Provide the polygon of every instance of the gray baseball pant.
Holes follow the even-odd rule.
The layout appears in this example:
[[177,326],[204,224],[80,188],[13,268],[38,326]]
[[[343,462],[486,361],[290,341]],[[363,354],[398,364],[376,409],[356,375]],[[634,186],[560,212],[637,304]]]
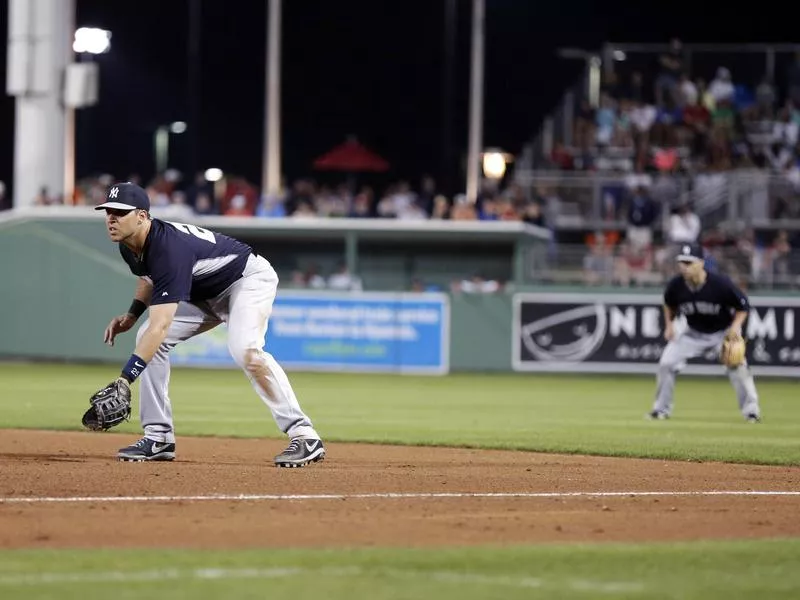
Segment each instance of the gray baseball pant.
[[[290,437],[316,439],[320,437],[314,429],[310,419],[303,412],[285,372],[272,355],[263,350],[268,321],[277,290],[278,277],[271,265],[262,257],[250,256],[242,277],[217,297],[198,304],[181,302],[164,341],[140,378],[140,420],[147,438],[164,443],[174,443],[175,437],[171,404],[168,393],[170,373],[169,351],[177,344],[211,329],[225,321],[228,328],[228,348],[233,359],[244,371],[258,395],[270,410],[278,427]],[[140,328],[137,335],[137,343],[149,324],[149,319]]]
[[[670,415],[674,404],[673,398],[676,375],[685,367],[687,361],[709,351],[718,356],[726,332],[703,333],[687,328],[684,332],[667,344],[661,356],[658,367],[656,393],[653,410]],[[744,416],[753,415],[760,417],[759,403],[754,381],[747,364],[734,369],[727,369],[729,379],[736,393],[740,411]]]

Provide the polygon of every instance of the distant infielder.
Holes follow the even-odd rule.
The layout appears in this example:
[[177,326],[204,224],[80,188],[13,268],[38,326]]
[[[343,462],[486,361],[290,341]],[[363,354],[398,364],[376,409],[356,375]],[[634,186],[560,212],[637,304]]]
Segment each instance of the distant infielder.
[[105,330],[104,341],[112,346],[117,335],[130,329],[149,306],[149,319],[139,328],[135,349],[118,379],[94,395],[83,422],[89,429],[109,429],[130,415],[130,385],[140,376],[140,418],[145,437],[119,451],[118,459],[128,461],[174,460],[175,456],[175,435],[168,386],[170,374],[169,352],[177,344],[225,322],[228,327],[228,348],[234,360],[245,372],[256,392],[271,411],[279,428],[292,439],[287,449],[274,459],[278,466],[299,467],[325,458],[325,449],[309,418],[303,412],[285,373],[272,356],[262,349],[279,279],[269,262],[238,240],[198,227],[151,218],[149,199],[144,189],[131,183],[120,183],[109,188],[105,203],[95,207],[106,212],[106,225],[110,239],[118,243],[122,257],[139,280],[131,307],[127,313],[114,318]]
[[[677,257],[681,274],[675,277],[667,284],[664,295],[665,338],[668,342],[661,356],[658,369],[656,397],[652,410],[648,416],[652,419],[666,419],[671,415],[673,407],[673,397],[676,374],[685,366],[687,360],[699,356],[712,348],[719,353],[726,338],[736,340],[742,344],[741,363],[734,367],[728,366],[728,376],[737,396],[740,411],[748,422],[759,422],[761,417],[758,398],[753,378],[743,357],[742,326],[750,309],[747,297],[731,280],[720,274],[706,271],[702,248],[697,245],[684,245]],[[676,337],[673,322],[678,315],[684,315],[688,326],[685,332]]]

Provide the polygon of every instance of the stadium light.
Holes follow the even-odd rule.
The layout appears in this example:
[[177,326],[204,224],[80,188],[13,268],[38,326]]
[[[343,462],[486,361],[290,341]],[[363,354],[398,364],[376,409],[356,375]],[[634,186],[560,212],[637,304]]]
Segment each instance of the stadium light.
[[176,121],[170,124],[170,132],[174,134],[180,134],[184,133],[187,129],[187,123],[183,121]]
[[80,54],[102,54],[108,52],[111,46],[111,32],[106,30],[95,28],[83,27],[75,30],[73,45],[73,51]]
[[218,168],[210,168],[205,171],[204,175],[206,180],[210,182],[216,182],[220,180],[223,175],[223,171]]
[[513,160],[513,156],[498,149],[487,149],[483,154],[482,159],[482,163],[484,175],[489,179],[495,181],[502,179],[506,171],[507,164]]

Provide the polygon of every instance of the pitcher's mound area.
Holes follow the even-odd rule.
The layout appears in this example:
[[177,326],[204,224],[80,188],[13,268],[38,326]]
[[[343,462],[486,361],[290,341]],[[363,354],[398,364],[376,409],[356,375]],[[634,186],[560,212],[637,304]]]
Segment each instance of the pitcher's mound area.
[[132,435],[5,430],[0,437],[0,548],[51,547],[179,547],[214,548],[387,545],[407,546],[582,541],[644,541],[785,536],[800,536],[800,468],[552,455],[521,452],[327,443],[328,459],[301,469],[277,469],[271,459],[285,447],[285,441],[179,437],[175,463],[119,463],[114,457],[117,449],[137,439]]

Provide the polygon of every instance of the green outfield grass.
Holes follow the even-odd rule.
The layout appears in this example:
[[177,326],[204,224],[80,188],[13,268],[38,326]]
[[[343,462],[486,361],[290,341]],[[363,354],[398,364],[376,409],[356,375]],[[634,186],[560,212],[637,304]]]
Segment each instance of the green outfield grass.
[[364,598],[375,600],[434,598],[440,600],[560,598],[565,600],[594,598],[625,599],[734,600],[744,598],[796,598],[800,587],[800,540],[773,540],[717,543],[626,545],[582,545],[492,548],[389,550],[305,550],[220,552],[170,551],[59,552],[45,551],[0,552],[0,598],[52,599],[137,599],[154,595],[169,600],[220,598],[323,598],[333,600]]
[[[441,377],[348,374],[291,373],[291,377],[302,405],[326,440],[338,441],[461,446],[604,455],[780,464],[800,464],[800,406],[796,382],[765,379],[758,381],[765,421],[757,425],[743,423],[727,378],[680,378],[676,393],[676,411],[671,421],[651,422],[643,418],[650,407],[654,384],[652,377],[495,374],[458,374]],[[117,375],[114,366],[0,364],[0,427],[78,429],[90,394]],[[252,436],[281,437],[269,414],[240,371],[175,369],[172,375],[171,391],[178,435]],[[139,432],[137,420],[118,429]]]
[[[659,544],[554,545],[454,548],[205,551],[185,551],[168,548],[129,550],[0,551],[0,598],[135,599],[156,595],[170,600],[224,598],[422,599],[443,600],[557,598],[669,599],[728,600],[757,597],[761,600],[800,597],[800,539]],[[800,465],[800,406],[793,381],[759,380],[765,419],[760,425],[746,425],[737,412],[735,399],[726,379],[682,378],[677,387],[677,410],[672,421],[646,422],[654,385],[653,378],[461,374],[444,377],[292,373],[291,378],[305,408],[326,440],[463,446],[557,452]],[[90,394],[116,376],[115,366],[28,365],[0,363],[0,427],[77,429]],[[279,431],[241,373],[235,371],[174,369],[171,392],[179,435],[280,437]],[[137,421],[119,429],[138,433]]]

